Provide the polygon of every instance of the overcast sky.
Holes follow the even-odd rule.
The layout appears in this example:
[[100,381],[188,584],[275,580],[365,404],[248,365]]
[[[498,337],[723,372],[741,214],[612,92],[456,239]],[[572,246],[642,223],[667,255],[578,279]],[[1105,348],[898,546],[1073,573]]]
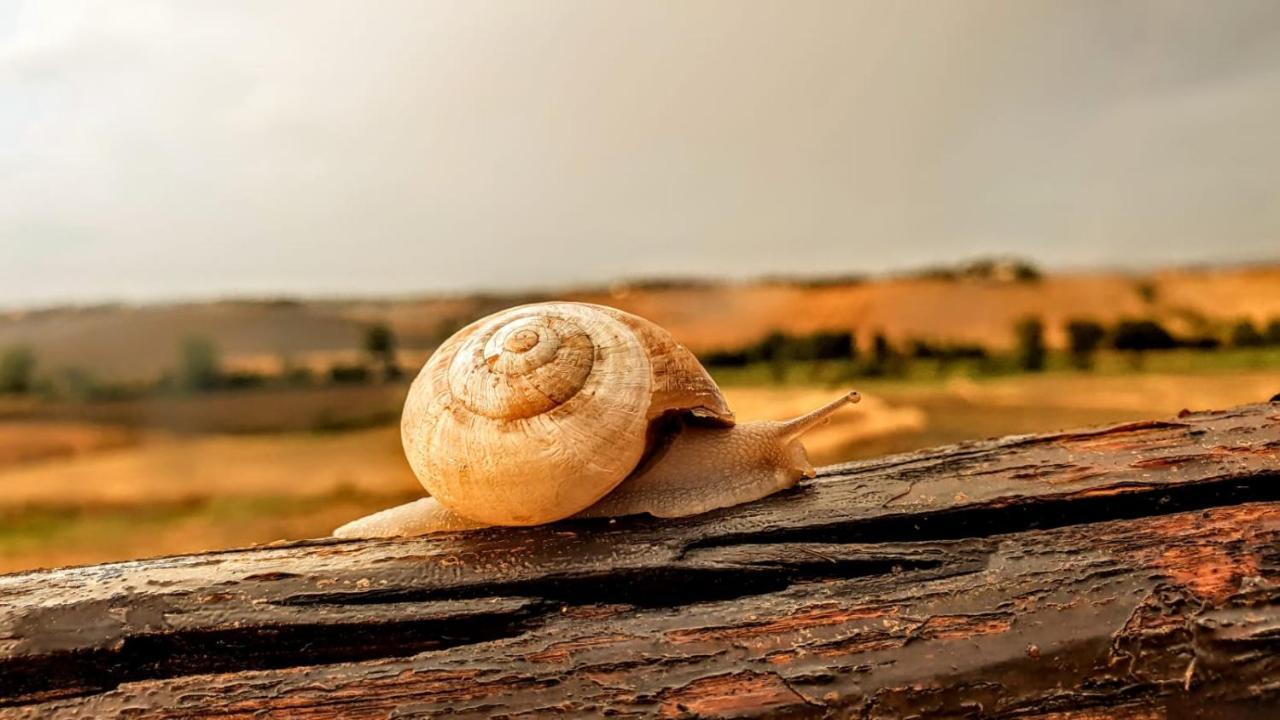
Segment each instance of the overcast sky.
[[643,276],[876,272],[996,253],[1014,253],[1060,268],[1280,259],[1280,3],[1270,1],[1033,2],[708,2],[504,1],[496,2],[233,2],[8,0],[0,5],[0,305],[275,294],[382,294],[457,289],[545,286]]

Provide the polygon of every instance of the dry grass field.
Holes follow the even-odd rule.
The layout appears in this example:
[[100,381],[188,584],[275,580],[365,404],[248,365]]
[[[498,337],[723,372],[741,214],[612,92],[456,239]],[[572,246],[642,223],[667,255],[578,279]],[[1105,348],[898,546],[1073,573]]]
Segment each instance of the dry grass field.
[[[255,433],[179,432],[80,421],[47,420],[38,422],[0,424],[0,572],[178,553],[321,535],[349,519],[419,495],[418,485],[401,457],[397,427],[392,423],[345,431]],[[814,460],[822,464],[982,437],[1046,430],[1172,414],[1184,407],[1215,407],[1262,400],[1280,390],[1280,373],[1266,371],[1187,375],[1106,376],[1062,374],[927,383],[894,381],[860,382],[864,401],[806,439]],[[829,387],[729,387],[725,390],[740,419],[789,417],[833,398],[839,390]],[[267,392],[241,395],[233,413],[267,412],[280,396]],[[224,397],[187,398],[188,412],[228,413]],[[371,387],[367,407],[399,403],[396,389]],[[313,412],[325,399],[293,399],[293,412]],[[354,396],[339,395],[337,405],[352,404]]]
[[111,306],[0,313],[0,348],[21,344],[33,347],[44,372],[79,366],[103,380],[150,380],[174,367],[184,337],[208,337],[221,351],[228,367],[275,373],[283,362],[320,369],[358,357],[363,329],[373,322],[387,322],[399,337],[405,367],[417,367],[439,339],[469,320],[516,303],[555,298],[608,304],[645,316],[669,330],[694,351],[743,346],[775,329],[800,334],[821,329],[858,329],[862,342],[878,331],[898,342],[909,338],[978,343],[997,350],[1012,345],[1012,325],[1023,316],[1038,315],[1044,320],[1050,345],[1062,346],[1062,325],[1068,318],[1088,318],[1110,323],[1122,317],[1156,317],[1175,330],[1198,332],[1204,323],[1225,323],[1245,316],[1261,323],[1280,316],[1280,266],[1231,269],[1171,270],[1142,275],[1115,273],[1052,274],[1038,281],[896,278],[829,284],[769,282],[615,286],[611,289],[570,291],[551,295],[467,296],[391,300],[239,301],[141,307]]
[[[0,397],[0,571],[150,556],[321,535],[352,517],[415,497],[421,492],[402,458],[396,422],[408,383],[320,384],[195,394],[161,393],[97,402],[43,401],[37,395]],[[1171,271],[1142,275],[1103,273],[1047,276],[1039,280],[894,278],[862,282],[649,283],[563,293],[557,297],[614,305],[652,319],[696,351],[747,345],[774,329],[800,334],[822,329],[855,329],[863,343],[875,331],[892,338],[980,343],[998,352],[1010,347],[1014,321],[1035,314],[1044,320],[1050,345],[1061,346],[1061,323],[1076,316],[1108,322],[1124,317],[1156,317],[1176,331],[1196,333],[1248,317],[1259,323],[1280,316],[1280,267]],[[1169,415],[1185,407],[1218,407],[1266,399],[1280,390],[1280,348],[1231,348],[1211,353],[1182,350],[1150,355],[1138,369],[1132,357],[1103,353],[1093,373],[1068,372],[1059,353],[1047,374],[1003,376],[983,371],[936,373],[924,362],[900,379],[855,380],[866,400],[805,440],[816,463],[823,464],[978,438]],[[439,339],[474,317],[543,295],[446,297],[396,300],[244,301],[159,306],[70,308],[0,314],[0,346],[29,345],[43,374],[78,367],[99,380],[150,382],[174,370],[184,338],[205,337],[219,349],[224,370],[277,374],[285,364],[325,372],[332,363],[360,360],[362,339],[370,323],[388,323],[397,334],[402,366],[416,369]],[[849,367],[796,364],[780,376],[764,365],[723,369],[717,375],[740,419],[796,416],[836,396]]]

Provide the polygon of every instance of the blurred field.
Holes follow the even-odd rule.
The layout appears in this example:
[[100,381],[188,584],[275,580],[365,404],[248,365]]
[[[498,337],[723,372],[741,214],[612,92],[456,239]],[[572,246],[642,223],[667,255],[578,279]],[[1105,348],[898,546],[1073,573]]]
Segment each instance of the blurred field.
[[1280,316],[1280,267],[1168,270],[1143,274],[1107,273],[1051,274],[1030,283],[998,277],[984,279],[923,277],[727,283],[680,281],[637,283],[548,294],[448,296],[379,300],[249,300],[139,307],[123,306],[75,307],[0,313],[0,347],[21,345],[33,348],[44,371],[85,370],[101,381],[149,380],[177,366],[180,343],[191,335],[209,339],[219,348],[228,367],[272,374],[286,363],[318,370],[357,357],[362,331],[370,323],[387,323],[399,338],[401,364],[416,368],[439,341],[470,320],[514,304],[553,298],[608,304],[653,320],[696,352],[745,345],[776,329],[798,335],[824,329],[857,329],[862,342],[878,331],[897,344],[912,338],[974,343],[998,350],[1013,345],[1012,324],[1031,314],[1043,319],[1049,344],[1063,346],[1062,324],[1069,318],[1086,318],[1109,324],[1123,317],[1151,317],[1175,330],[1197,333],[1214,324],[1245,317],[1261,324]]
[[[548,296],[472,296],[391,300],[262,300],[138,307],[61,308],[0,314],[0,347],[25,347],[33,354],[37,377],[62,378],[68,392],[40,390],[0,396],[0,571],[116,560],[324,535],[351,518],[417,497],[421,492],[401,454],[397,424],[409,377],[384,371],[379,359],[416,369],[438,342],[474,317]],[[652,319],[697,352],[755,344],[773,332],[854,331],[863,349],[830,360],[803,360],[782,355],[711,367],[740,420],[797,416],[851,387],[863,391],[864,401],[805,439],[817,465],[979,438],[1100,424],[1268,399],[1280,390],[1280,343],[1230,343],[1208,351],[1191,347],[1138,354],[1103,348],[1089,355],[1090,371],[1072,369],[1067,352],[1048,351],[1044,372],[1026,373],[1012,350],[1014,322],[1029,314],[1042,318],[1047,347],[1062,348],[1062,324],[1071,317],[1110,323],[1122,318],[1152,318],[1189,337],[1229,337],[1231,324],[1247,317],[1259,327],[1280,316],[1280,266],[1129,274],[1103,273],[1027,277],[991,272],[978,276],[944,269],[899,278],[730,282],[664,281],[569,291],[555,297],[614,305]],[[193,336],[206,341],[223,384],[185,387],[176,381],[193,360],[182,354]],[[906,353],[921,338],[936,343],[978,343],[989,352],[973,358]],[[878,371],[868,365],[868,340],[878,332],[894,342],[894,359]],[[368,332],[383,323],[397,341],[384,358],[370,354]],[[336,364],[376,369],[354,380],[332,374]],[[119,391],[89,395],[73,393],[76,373],[83,382]],[[229,384],[236,372],[253,382]]]
[[[137,400],[117,408],[86,406],[103,415],[96,420],[58,418],[66,407],[39,420],[7,420],[0,425],[0,571],[143,557],[322,535],[348,519],[418,496],[418,486],[402,458],[394,420],[405,385],[281,392],[261,391],[160,401],[177,403],[192,417],[219,418],[211,430],[176,432],[151,428],[142,420],[158,417]],[[1046,430],[1172,414],[1183,408],[1216,407],[1263,400],[1280,391],[1280,371],[1227,371],[1217,373],[1118,375],[1059,373],[980,379],[858,381],[867,399],[806,440],[814,460],[821,464],[989,436]],[[837,387],[796,384],[779,386],[737,385],[725,377],[727,396],[741,420],[795,415],[835,397]],[[315,417],[367,419],[316,429]],[[247,426],[296,430],[248,433]]]

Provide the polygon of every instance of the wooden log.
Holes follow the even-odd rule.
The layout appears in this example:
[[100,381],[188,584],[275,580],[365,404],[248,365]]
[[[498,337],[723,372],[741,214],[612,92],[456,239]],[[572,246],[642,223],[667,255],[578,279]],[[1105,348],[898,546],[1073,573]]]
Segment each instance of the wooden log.
[[983,441],[827,468],[813,482],[757,503],[681,520],[634,518],[483,531],[399,541],[314,541],[0,577],[0,718],[91,717],[518,717],[522,716],[811,717],[981,716],[1054,718],[1275,717],[1280,711],[1280,404],[1263,404],[1090,430]]

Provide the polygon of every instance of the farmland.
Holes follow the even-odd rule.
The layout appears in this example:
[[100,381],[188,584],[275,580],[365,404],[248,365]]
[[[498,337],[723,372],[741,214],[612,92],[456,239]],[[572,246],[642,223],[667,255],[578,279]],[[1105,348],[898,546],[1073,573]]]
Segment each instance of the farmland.
[[[141,557],[318,536],[353,518],[421,495],[402,455],[397,421],[410,378],[440,340],[479,315],[552,294],[504,294],[367,300],[270,299],[145,306],[70,307],[0,313],[0,422],[0,571]],[[559,292],[553,297],[614,305],[650,318],[702,356],[741,420],[792,417],[855,387],[866,399],[805,439],[814,462],[824,464],[974,439],[1169,415],[1179,411],[1260,401],[1280,392],[1280,267],[1047,275],[989,265],[959,271],[944,269],[879,279],[843,278],[741,282],[649,281]],[[1093,343],[1085,353],[1077,345],[1091,333]]]
[[134,307],[111,305],[0,312],[0,348],[22,346],[33,349],[42,374],[78,369],[104,382],[150,381],[176,368],[183,338],[204,337],[220,350],[229,369],[274,375],[287,365],[318,371],[359,358],[362,329],[385,322],[399,338],[401,365],[416,368],[440,340],[470,320],[510,305],[551,298],[608,304],[650,318],[695,352],[744,346],[775,330],[799,335],[825,329],[853,330],[864,347],[874,332],[902,347],[912,339],[977,344],[997,352],[1013,347],[1012,327],[1021,317],[1041,318],[1050,347],[1064,347],[1064,322],[1081,317],[1109,324],[1126,317],[1152,317],[1179,333],[1223,333],[1228,324],[1242,318],[1261,325],[1280,317],[1280,266],[1244,268],[1170,270],[1141,274],[1107,272],[1046,275],[1034,280],[929,274],[873,279],[844,278],[827,281],[683,282],[640,282],[557,292],[358,300],[263,299]]
[[[267,391],[181,399],[183,413],[208,419],[218,430],[166,429],[142,421],[174,415],[148,412],[140,401],[96,409],[96,421],[59,417],[68,407],[40,420],[10,418],[0,425],[0,571],[142,557],[322,535],[348,519],[420,496],[418,486],[401,457],[397,425],[384,416],[397,410],[404,385],[347,389],[335,395],[320,389],[285,396]],[[978,379],[859,381],[867,399],[806,439],[815,463],[827,463],[988,436],[1053,429],[1175,413],[1183,407],[1221,406],[1265,399],[1280,390],[1280,372],[1257,370],[1182,374],[1107,375],[1059,373]],[[833,397],[836,387],[799,384],[764,386],[728,382],[726,394],[741,420],[791,416]],[[372,421],[331,429],[314,427],[316,417],[341,417],[339,407]],[[237,418],[271,418],[269,431],[255,431],[235,422]]]

